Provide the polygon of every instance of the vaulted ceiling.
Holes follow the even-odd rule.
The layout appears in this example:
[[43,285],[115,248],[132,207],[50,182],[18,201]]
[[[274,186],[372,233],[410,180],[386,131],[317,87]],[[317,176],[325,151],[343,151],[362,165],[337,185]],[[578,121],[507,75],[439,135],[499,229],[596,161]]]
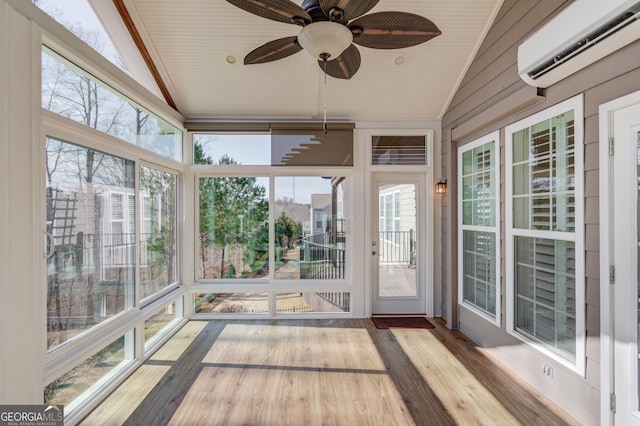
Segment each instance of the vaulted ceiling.
[[[316,60],[304,51],[274,62],[243,66],[243,57],[254,48],[273,39],[298,35],[299,26],[269,20],[244,11],[224,0],[124,0],[127,11],[178,110],[189,120],[320,120],[324,110],[324,76]],[[349,81],[327,77],[326,101],[328,120],[363,121],[422,121],[440,119],[502,2],[497,0],[381,0],[369,13],[384,11],[400,11],[414,13],[429,18],[439,27],[443,34],[423,44],[402,49],[382,50],[358,46],[362,59],[360,70]]]

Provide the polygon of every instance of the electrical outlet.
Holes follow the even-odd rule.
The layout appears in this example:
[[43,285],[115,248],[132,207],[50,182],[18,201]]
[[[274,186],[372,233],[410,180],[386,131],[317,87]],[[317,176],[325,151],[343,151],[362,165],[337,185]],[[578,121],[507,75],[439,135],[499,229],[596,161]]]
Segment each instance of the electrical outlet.
[[546,376],[550,378],[554,377],[553,376],[553,368],[550,366],[546,364],[542,366],[542,373]]

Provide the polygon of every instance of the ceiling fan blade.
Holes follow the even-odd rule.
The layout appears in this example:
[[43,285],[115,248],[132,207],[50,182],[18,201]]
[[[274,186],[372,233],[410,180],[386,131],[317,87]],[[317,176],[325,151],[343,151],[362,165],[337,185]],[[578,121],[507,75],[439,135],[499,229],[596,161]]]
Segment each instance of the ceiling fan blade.
[[336,19],[337,21],[344,22],[354,19],[370,11],[380,0],[320,0],[320,6],[326,16],[331,18],[331,11],[334,7],[343,11],[343,15],[342,19]]
[[297,41],[297,36],[292,36],[270,41],[256,48],[247,54],[244,59],[244,65],[263,63],[279,60],[294,54],[302,50],[302,48]]
[[[349,24],[349,28],[354,32],[354,37],[353,42],[359,45],[372,48],[383,49],[391,49],[402,48],[416,45],[427,41],[441,34],[442,33],[436,25],[430,20],[419,15],[403,12],[391,12],[386,12],[372,13],[357,19]],[[362,30],[362,34],[357,37],[355,30]]]
[[[361,62],[361,56],[359,51],[355,45],[351,44],[338,58],[326,62],[326,73],[334,78],[345,79],[350,79],[359,69]],[[318,61],[320,66],[324,71],[325,67],[325,63],[322,61]]]
[[299,22],[295,22],[294,18],[302,18],[306,23],[310,23],[312,19],[308,13],[298,5],[288,0],[226,0],[230,3],[246,11],[262,17],[276,21],[287,23],[294,23],[299,24]]

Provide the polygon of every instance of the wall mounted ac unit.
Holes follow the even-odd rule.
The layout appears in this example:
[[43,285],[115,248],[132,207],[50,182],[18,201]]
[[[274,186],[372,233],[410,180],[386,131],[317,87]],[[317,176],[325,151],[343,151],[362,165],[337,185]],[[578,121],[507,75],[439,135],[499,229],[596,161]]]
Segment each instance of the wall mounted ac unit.
[[630,43],[640,38],[640,0],[575,0],[518,47],[518,69],[520,77],[529,85],[545,88],[559,81]]

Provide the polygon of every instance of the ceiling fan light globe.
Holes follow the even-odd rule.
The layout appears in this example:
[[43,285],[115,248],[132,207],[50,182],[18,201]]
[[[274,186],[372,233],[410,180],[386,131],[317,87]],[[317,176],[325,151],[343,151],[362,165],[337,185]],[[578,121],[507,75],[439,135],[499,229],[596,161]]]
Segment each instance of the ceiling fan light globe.
[[350,30],[344,25],[338,23],[326,21],[320,21],[308,25],[302,28],[298,35],[298,42],[302,48],[317,60],[323,60],[326,56],[329,61],[338,58],[351,44],[353,40],[353,36]]

